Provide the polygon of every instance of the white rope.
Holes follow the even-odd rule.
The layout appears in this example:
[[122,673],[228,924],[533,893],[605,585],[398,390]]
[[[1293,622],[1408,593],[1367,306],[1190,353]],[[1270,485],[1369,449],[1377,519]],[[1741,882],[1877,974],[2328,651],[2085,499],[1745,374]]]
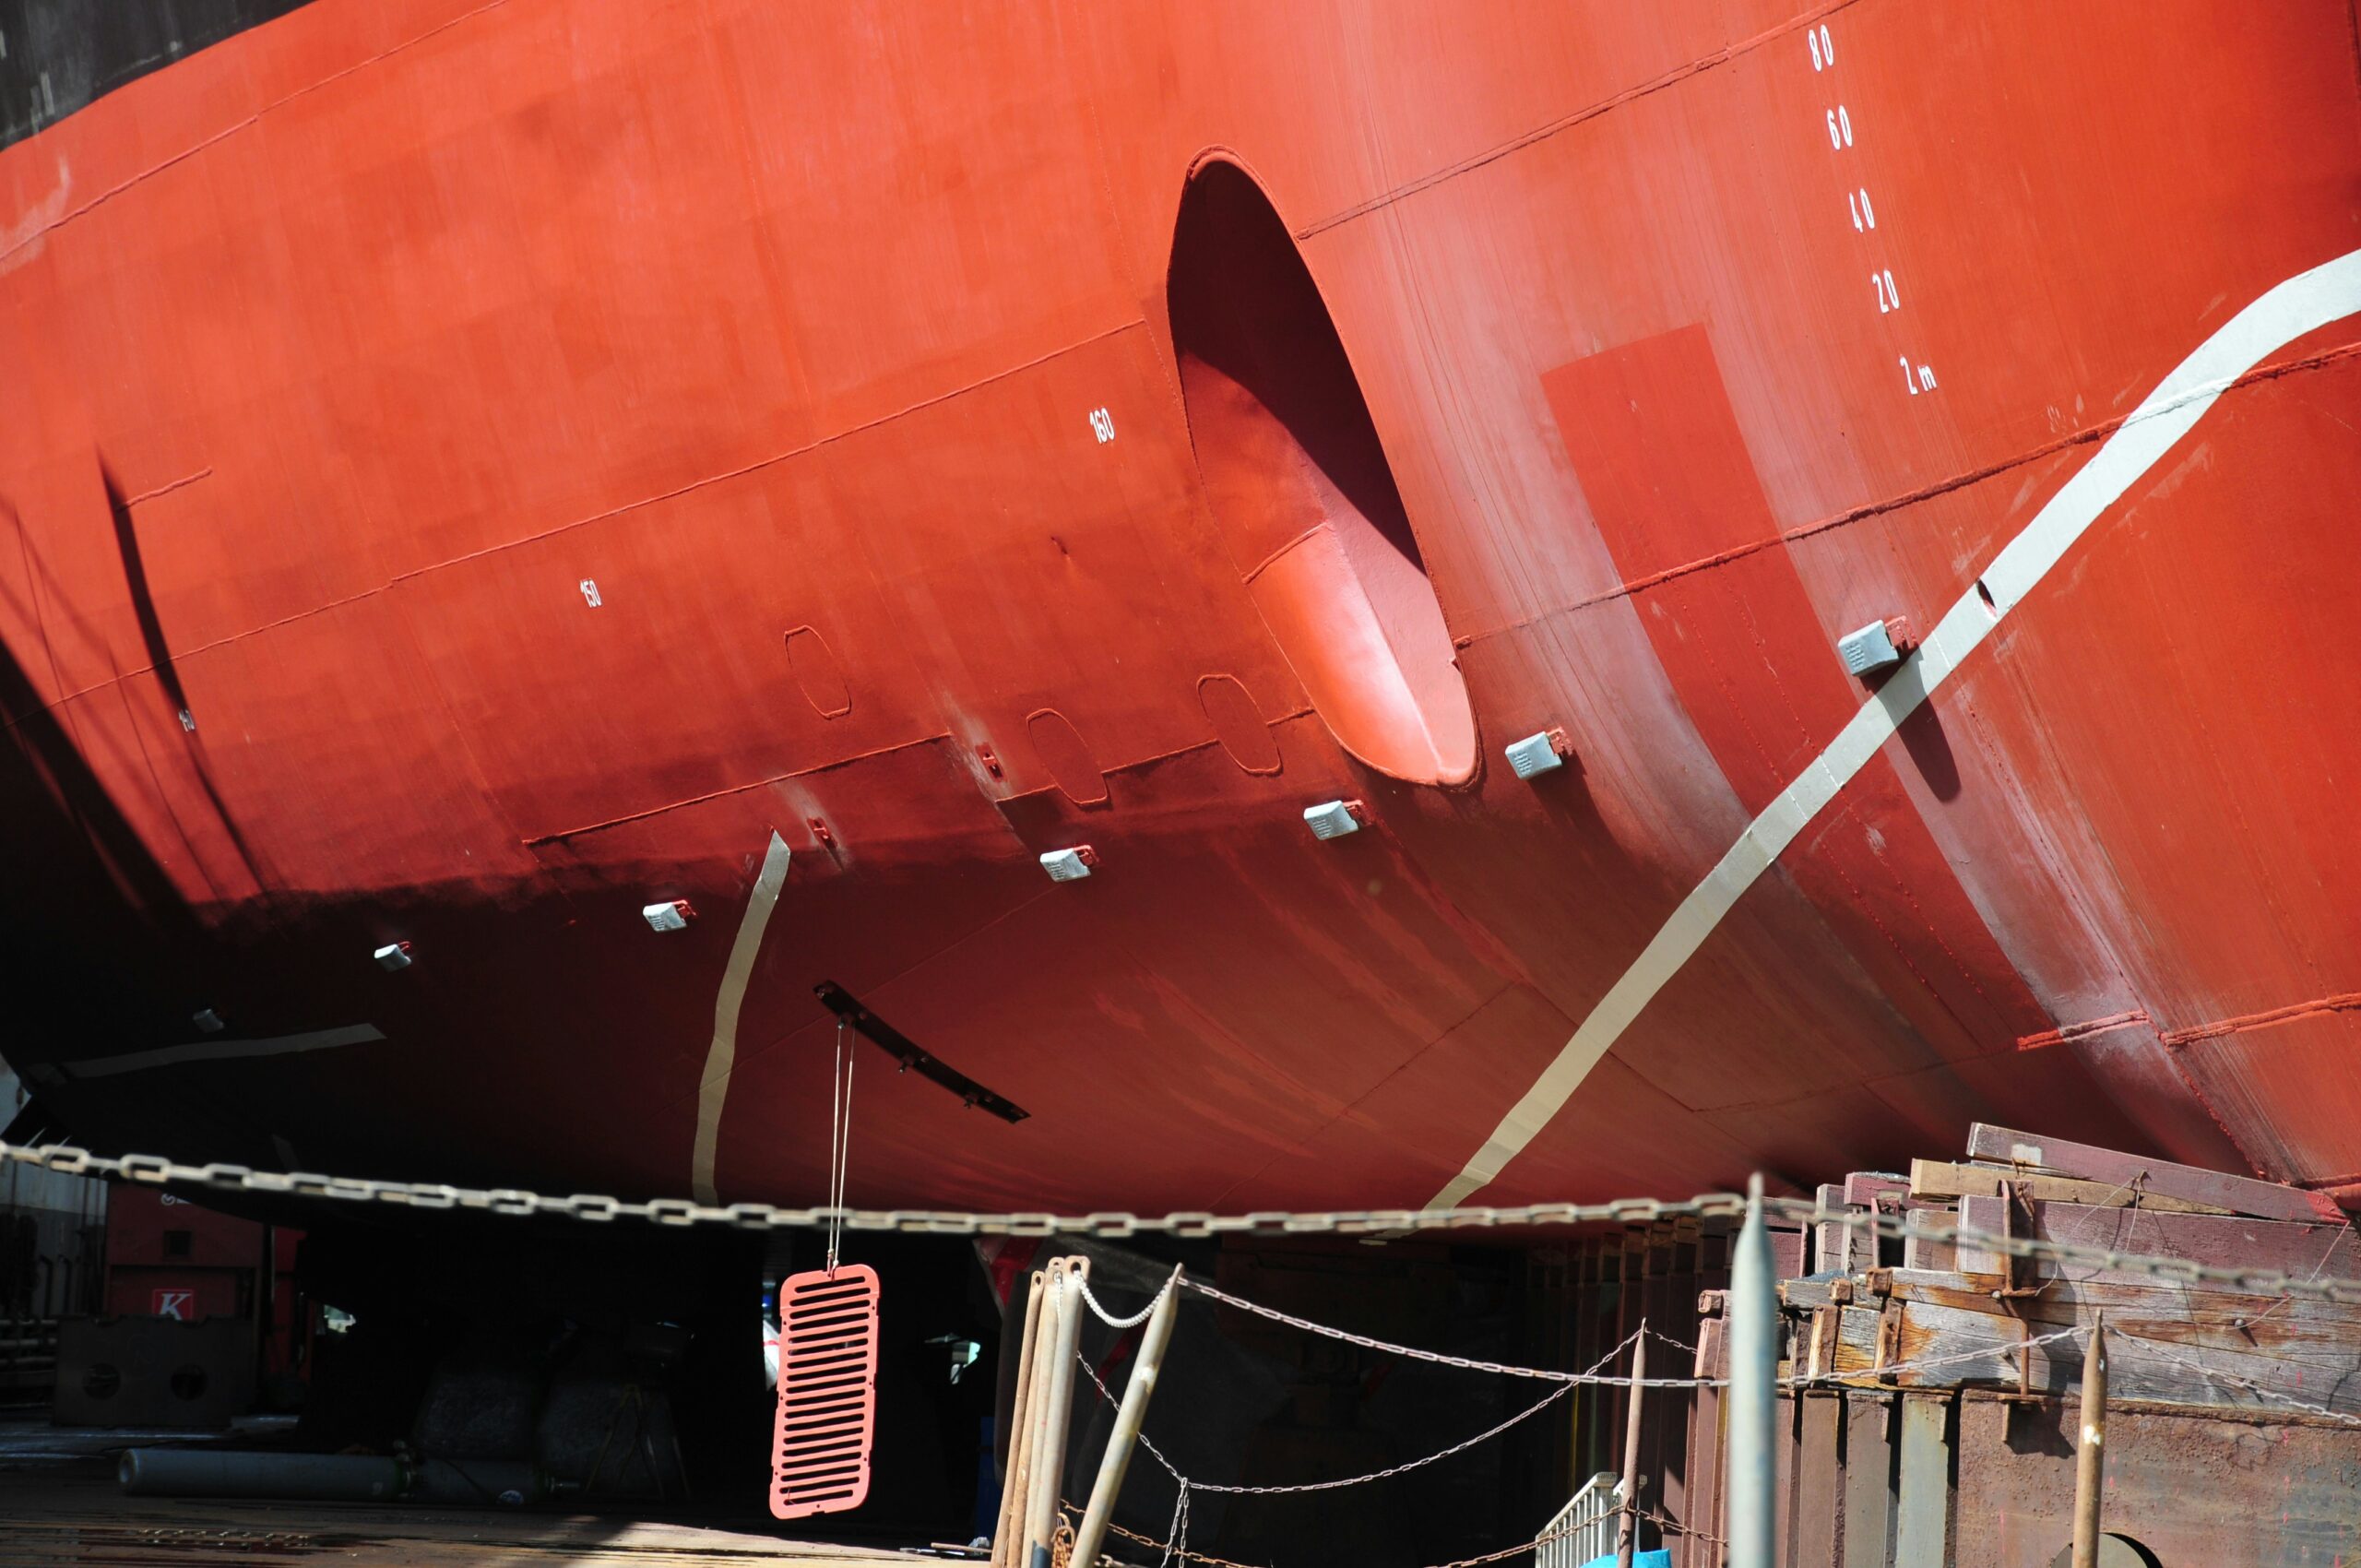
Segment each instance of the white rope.
[[1087,1276],[1077,1276],[1083,1298],[1093,1313],[1104,1324],[1120,1331],[1141,1325],[1150,1316],[1157,1305],[1173,1289],[1173,1278],[1169,1277],[1165,1283],[1140,1311],[1128,1317],[1117,1317],[1099,1302],[1091,1290]]

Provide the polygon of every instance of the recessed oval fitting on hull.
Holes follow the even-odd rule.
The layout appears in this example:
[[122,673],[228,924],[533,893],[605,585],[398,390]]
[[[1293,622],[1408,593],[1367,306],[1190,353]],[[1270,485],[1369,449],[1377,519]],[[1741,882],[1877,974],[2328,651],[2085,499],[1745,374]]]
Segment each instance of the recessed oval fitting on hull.
[[1052,708],[1042,708],[1027,716],[1027,735],[1038,758],[1059,790],[1076,805],[1097,805],[1109,799],[1103,770],[1079,731],[1064,715]]
[[1201,677],[1197,686],[1201,706],[1218,742],[1236,766],[1251,775],[1274,776],[1282,770],[1282,757],[1277,744],[1251,692],[1240,680],[1228,674],[1210,674]]
[[785,633],[785,645],[791,671],[807,702],[821,718],[832,719],[850,713],[853,700],[843,670],[823,635],[813,626],[801,625]]
[[1167,292],[1191,435],[1210,506],[1260,612],[1323,720],[1345,749],[1379,770],[1415,783],[1453,783],[1471,776],[1477,761],[1476,725],[1449,632],[1358,380],[1320,294],[1286,227],[1260,189],[1236,165],[1214,160],[1194,175],[1180,204]]

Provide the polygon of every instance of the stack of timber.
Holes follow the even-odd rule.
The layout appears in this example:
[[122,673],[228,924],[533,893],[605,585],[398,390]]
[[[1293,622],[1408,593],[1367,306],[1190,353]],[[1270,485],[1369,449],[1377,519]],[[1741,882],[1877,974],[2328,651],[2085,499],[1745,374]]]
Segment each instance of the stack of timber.
[[[2109,1376],[2105,1521],[2119,1562],[2302,1563],[2353,1561],[2361,1529],[2361,1308],[2292,1295],[2260,1295],[1921,1236],[1878,1236],[1856,1225],[1814,1225],[1804,1268],[1782,1279],[1781,1562],[1842,1568],[2062,1564],[2070,1525],[2082,1364],[2094,1323],[2105,1323]],[[1857,1173],[1820,1190],[1826,1209],[1928,1219],[1977,1231],[2311,1279],[2361,1279],[2361,1246],[2346,1216],[2321,1194],[1978,1123],[1960,1162],[1914,1161],[1909,1173]],[[1689,1426],[1692,1534],[1674,1543],[1680,1568],[1718,1563],[1723,1455],[1722,1393],[1704,1388]],[[1722,1295],[1703,1296],[1696,1372],[1704,1380],[1728,1375]]]

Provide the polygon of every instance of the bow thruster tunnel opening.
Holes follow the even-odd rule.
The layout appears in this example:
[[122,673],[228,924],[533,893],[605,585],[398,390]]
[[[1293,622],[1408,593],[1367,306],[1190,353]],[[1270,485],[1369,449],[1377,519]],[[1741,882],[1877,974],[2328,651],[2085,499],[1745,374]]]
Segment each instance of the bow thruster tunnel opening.
[[1475,769],[1477,730],[1446,624],[1359,384],[1322,297],[1282,220],[1252,180],[1233,163],[1210,161],[1192,177],[1180,203],[1169,279],[1170,318],[1192,442],[1212,510],[1256,605],[1323,720],[1347,751],[1382,772],[1415,783],[1456,783]]

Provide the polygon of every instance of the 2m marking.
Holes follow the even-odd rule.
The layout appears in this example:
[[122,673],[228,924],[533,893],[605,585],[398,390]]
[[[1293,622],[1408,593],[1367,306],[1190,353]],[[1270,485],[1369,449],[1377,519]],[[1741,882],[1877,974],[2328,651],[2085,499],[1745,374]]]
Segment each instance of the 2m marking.
[[1880,314],[1888,314],[1901,307],[1892,274],[1890,269],[1872,272],[1872,280]]
[[1106,408],[1102,407],[1089,411],[1088,422],[1097,442],[1101,445],[1110,443],[1115,439],[1115,431],[1110,412]]
[[1938,384],[1930,366],[1921,364],[1914,371],[1907,356],[1898,356],[1898,362],[1904,372],[1906,386],[1911,396],[1917,396],[1923,392],[1931,392],[1937,389]]

